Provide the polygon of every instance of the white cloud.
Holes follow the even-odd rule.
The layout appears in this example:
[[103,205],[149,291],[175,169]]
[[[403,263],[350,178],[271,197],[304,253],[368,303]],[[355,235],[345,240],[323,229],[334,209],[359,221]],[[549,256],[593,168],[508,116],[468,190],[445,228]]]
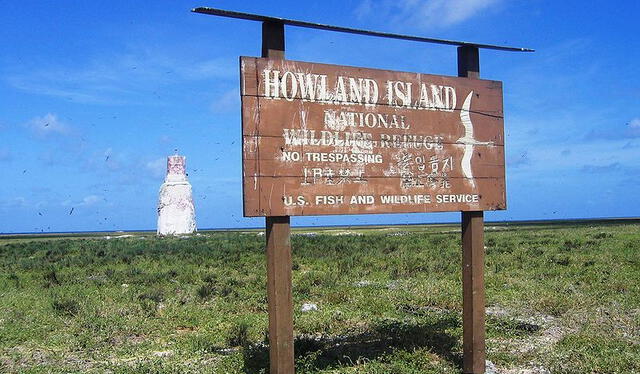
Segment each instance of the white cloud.
[[58,97],[81,103],[90,103],[103,102],[104,100],[95,95],[72,88],[68,88],[60,87],[60,85],[64,85],[64,83],[53,80],[42,79],[36,76],[15,76],[10,78],[9,77],[9,82],[16,88],[20,90],[42,95]]
[[172,142],[172,140],[171,136],[164,134],[165,135],[161,135],[159,139],[159,143],[164,144],[168,144]]
[[19,196],[21,197],[16,197],[2,201],[0,203],[1,206],[10,207],[25,207],[28,205],[28,201],[23,197]]
[[636,138],[640,137],[640,118],[634,118],[628,123],[628,127],[625,136],[627,138]]
[[0,148],[0,162],[7,162],[12,160],[13,158],[12,154],[8,148]]
[[[450,26],[464,21],[474,16],[485,9],[499,1],[500,0],[431,0],[417,9],[419,14],[414,14],[414,18],[424,19],[425,25],[438,22],[443,26]],[[415,3],[415,1],[406,1],[410,3]]]
[[80,205],[81,206],[89,206],[94,205],[102,200],[102,197],[97,195],[89,195],[84,197]]
[[623,169],[622,165],[618,162],[612,162],[612,163],[601,165],[596,165],[588,164],[583,166],[580,170],[583,172],[590,174],[601,174],[618,172]]
[[190,60],[183,56],[165,50],[143,48],[132,48],[132,52],[119,53],[106,56],[93,56],[81,65],[48,65],[43,64],[33,67],[16,67],[14,71],[7,75],[6,81],[17,89],[36,94],[56,97],[77,102],[116,105],[134,102],[139,103],[146,101],[157,103],[160,98],[159,92],[164,88],[185,82],[211,79],[222,80],[238,79],[237,59],[220,57],[211,59]]
[[[522,152],[519,156],[515,147],[510,147],[507,156],[507,164],[509,173],[513,175],[523,173],[529,175],[533,178],[542,177],[556,178],[566,172],[582,173],[592,171],[606,169],[610,171],[637,170],[637,163],[638,153],[636,149],[625,146],[626,140],[622,139],[614,140],[605,139],[586,143],[564,144],[536,144],[535,150]],[[517,157],[525,154],[527,167],[517,167]]]
[[467,20],[477,15],[491,6],[497,4],[503,0],[412,0],[380,1],[374,2],[370,0],[363,0],[356,9],[356,15],[359,19],[363,20],[372,16],[388,18],[390,24],[407,24],[424,29],[429,29],[449,27]]
[[48,137],[54,135],[69,135],[71,132],[71,128],[66,124],[58,120],[57,116],[51,113],[49,113],[41,117],[36,117],[23,125],[28,128],[36,135],[43,138]]
[[151,161],[148,161],[145,165],[145,169],[149,174],[155,178],[161,178],[165,175],[166,171],[166,158],[162,157]]
[[190,64],[178,65],[178,62],[175,62],[177,73],[185,78],[197,80],[200,79],[223,78],[231,78],[235,79],[238,74],[237,59],[229,58],[217,58],[198,62]]
[[364,0],[356,7],[355,12],[357,18],[362,21],[363,20],[367,17],[372,14],[373,10],[373,5],[371,0]]
[[126,157],[122,154],[118,153],[119,154],[114,154],[112,148],[107,148],[103,154],[104,164],[108,170],[112,171],[116,171],[122,169],[123,160]]
[[77,200],[67,199],[61,202],[60,201],[60,205],[64,207],[73,207],[74,209],[77,207],[86,207],[93,206],[104,201],[104,197],[99,195],[92,194],[84,197],[79,201]]
[[88,150],[80,155],[78,156],[82,159],[81,168],[84,171],[97,172],[104,173],[102,172],[116,173],[120,172],[124,169],[128,169],[127,164],[130,156],[126,152],[115,151],[110,147],[107,148],[103,150],[97,149],[91,152]]
[[240,107],[240,94],[238,88],[234,88],[227,91],[218,97],[217,96],[212,104],[212,110],[216,113],[226,113],[236,111],[238,111]]
[[531,161],[528,154],[528,151],[525,150],[525,151],[518,155],[519,154],[510,154],[506,161],[509,168],[517,168],[531,165]]
[[105,179],[102,185],[109,183],[114,183],[118,185],[139,185],[147,182],[151,180],[156,181],[164,177],[166,169],[166,158],[153,158],[158,154],[144,154],[135,150],[122,150],[109,147],[85,153],[80,156],[82,160],[80,167],[80,171],[99,175]]
[[624,128],[620,123],[614,126],[609,125],[607,126],[600,126],[596,127],[586,134],[585,139],[589,141],[600,140],[610,140],[629,139],[640,138],[640,118],[635,118],[629,121]]

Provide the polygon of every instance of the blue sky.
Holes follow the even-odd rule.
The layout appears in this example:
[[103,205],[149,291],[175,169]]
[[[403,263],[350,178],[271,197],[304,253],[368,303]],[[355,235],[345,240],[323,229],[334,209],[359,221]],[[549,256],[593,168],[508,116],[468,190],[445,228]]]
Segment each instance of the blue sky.
[[[260,23],[189,13],[193,6],[207,6],[375,30],[535,48],[535,54],[481,50],[481,77],[504,81],[508,211],[486,213],[487,220],[511,220],[638,216],[640,171],[640,47],[637,24],[640,1],[617,1],[397,0],[331,0],[319,2],[279,1],[167,1],[145,2],[121,1],[98,2],[62,1],[2,1],[0,9],[0,232],[155,229],[158,190],[163,178],[166,156],[176,149],[187,156],[199,228],[263,226],[263,218],[242,218],[238,55],[260,55]],[[456,48],[287,27],[287,59],[447,75],[456,75]],[[441,222],[459,220],[459,213],[310,217],[293,217],[293,225]]]

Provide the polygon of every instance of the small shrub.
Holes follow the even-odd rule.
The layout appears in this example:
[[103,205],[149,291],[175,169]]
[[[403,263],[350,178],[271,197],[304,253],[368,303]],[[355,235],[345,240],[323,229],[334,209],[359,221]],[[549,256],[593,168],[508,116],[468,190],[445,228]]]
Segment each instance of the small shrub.
[[541,330],[541,326],[536,324],[526,322],[508,318],[488,318],[488,328],[505,335],[522,336],[533,334]]
[[383,249],[383,253],[386,254],[392,253],[397,251],[398,249],[398,247],[394,244],[390,244]]
[[15,287],[19,288],[21,284],[20,283],[20,279],[17,274],[13,273],[12,273],[8,275],[8,280],[13,282],[15,286]]
[[198,288],[197,291],[198,296],[202,299],[207,299],[211,297],[211,296],[215,294],[215,288],[212,284],[208,283],[205,283]]
[[164,299],[164,292],[163,290],[159,288],[155,288],[143,293],[138,296],[138,299],[142,301],[145,300],[149,300],[158,303],[163,301]]
[[58,279],[56,271],[52,268],[43,275],[43,278],[45,282],[45,287],[48,288],[54,286],[60,285],[60,281]]
[[594,235],[593,234],[593,238],[597,239],[601,239],[612,238],[613,236],[612,234],[604,232],[601,232]]
[[112,279],[115,274],[115,270],[109,268],[107,269],[106,269],[104,273],[107,278]]
[[564,243],[564,248],[562,248],[566,251],[570,251],[578,249],[580,249],[581,245],[581,242],[577,240],[565,240]]
[[203,276],[202,279],[205,283],[217,283],[218,281],[218,275],[215,273],[211,273]]
[[235,286],[229,285],[223,285],[223,286],[219,291],[219,295],[223,297],[232,296],[236,296],[238,295],[237,291],[233,288]]
[[565,256],[557,256],[551,261],[554,262],[556,264],[563,266],[567,266],[570,264],[570,260],[569,257]]
[[221,349],[211,337],[204,335],[193,335],[189,340],[190,349],[195,352],[204,353],[215,353]]
[[52,303],[52,307],[55,313],[61,316],[76,316],[80,308],[80,306],[78,302],[72,299],[55,299]]
[[148,299],[144,299],[140,300],[140,306],[145,315],[150,317],[155,316],[156,313],[158,309],[158,303]]
[[250,344],[248,335],[249,329],[249,323],[243,320],[234,325],[229,332],[226,341],[227,346],[232,347],[240,346],[244,347]]

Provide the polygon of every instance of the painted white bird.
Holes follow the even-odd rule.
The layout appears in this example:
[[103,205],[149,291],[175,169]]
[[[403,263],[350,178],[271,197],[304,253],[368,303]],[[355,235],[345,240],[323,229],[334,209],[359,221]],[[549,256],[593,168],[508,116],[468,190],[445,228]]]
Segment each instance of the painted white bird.
[[493,142],[479,142],[474,137],[474,131],[469,112],[472,98],[474,92],[472,90],[466,98],[460,112],[460,118],[465,130],[464,136],[458,139],[457,142],[464,145],[464,152],[461,164],[464,176],[470,180],[471,185],[475,187],[475,185],[471,168],[471,158],[473,154],[473,149],[474,145],[493,145]]

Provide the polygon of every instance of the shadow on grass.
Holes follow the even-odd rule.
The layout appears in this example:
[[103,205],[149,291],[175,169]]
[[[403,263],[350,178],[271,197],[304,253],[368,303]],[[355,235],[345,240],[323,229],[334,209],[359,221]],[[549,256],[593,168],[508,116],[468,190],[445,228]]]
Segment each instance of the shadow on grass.
[[[418,348],[426,348],[460,368],[462,364],[462,355],[455,352],[458,344],[458,339],[444,331],[459,326],[460,320],[454,316],[448,316],[429,323],[415,324],[409,324],[398,322],[387,322],[377,325],[365,333],[354,335],[322,338],[306,337],[296,337],[294,347],[297,367],[303,364],[305,368],[318,370],[354,366],[363,359],[374,360],[397,350],[409,351]],[[263,343],[244,347],[244,372],[249,374],[269,373],[269,347]]]

